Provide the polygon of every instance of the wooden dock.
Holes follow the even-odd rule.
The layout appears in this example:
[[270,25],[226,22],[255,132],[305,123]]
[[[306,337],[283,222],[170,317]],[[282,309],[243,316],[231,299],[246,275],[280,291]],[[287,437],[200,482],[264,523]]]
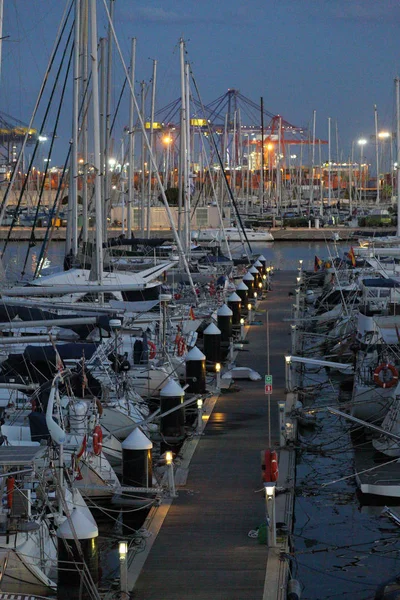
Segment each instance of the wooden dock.
[[[252,325],[247,330],[248,345],[236,356],[236,366],[252,367],[262,375],[262,381],[236,381],[239,391],[231,391],[210,399],[206,408],[209,418],[202,435],[188,441],[182,450],[180,459],[180,479],[183,485],[178,485],[178,496],[172,500],[167,500],[152,512],[146,526],[153,535],[147,539],[145,551],[137,554],[130,563],[129,584],[134,599],[141,600],[248,600],[284,599],[286,592],[287,562],[280,559],[281,548],[268,549],[266,544],[247,534],[265,524],[265,499],[261,467],[260,452],[268,447],[268,399],[264,390],[264,376],[267,372],[267,350],[266,309],[269,314],[271,372],[274,384],[271,400],[271,427],[272,447],[279,447],[279,429],[277,400],[285,400],[285,378],[284,355],[290,348],[290,323],[282,321],[290,317],[292,301],[288,294],[293,288],[296,273],[283,271],[275,273],[272,283],[272,290],[260,304]],[[286,518],[289,530],[291,527],[291,503],[287,501],[290,494],[282,494],[276,520]],[[288,482],[288,470],[293,468],[290,451],[285,450],[279,479]]]

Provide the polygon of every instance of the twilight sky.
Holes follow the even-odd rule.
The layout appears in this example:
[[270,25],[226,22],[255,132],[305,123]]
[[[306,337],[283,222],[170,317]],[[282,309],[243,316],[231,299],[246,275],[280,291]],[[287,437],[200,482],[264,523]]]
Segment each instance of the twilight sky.
[[[182,36],[187,42],[187,58],[191,63],[204,103],[208,103],[225,93],[228,88],[235,88],[258,104],[263,95],[265,108],[296,125],[306,126],[311,124],[313,110],[317,110],[317,136],[327,139],[327,118],[332,118],[332,154],[336,157],[336,122],[339,139],[339,151],[343,160],[348,159],[352,141],[374,134],[374,103],[378,107],[379,129],[395,129],[394,78],[400,74],[400,2],[392,0],[250,0],[246,2],[235,0],[203,0],[199,2],[176,0],[115,0],[115,27],[125,59],[129,63],[130,38],[137,37],[137,82],[151,79],[152,59],[158,59],[157,95],[156,106],[162,108],[180,95],[178,39]],[[25,122],[29,121],[39,87],[67,0],[5,0],[3,36],[8,36],[3,45],[0,105],[1,110]],[[62,162],[69,137],[70,118],[67,106],[59,127],[59,148],[53,159]],[[123,78],[119,60],[116,56],[113,80],[113,103],[117,102]],[[124,113],[116,119],[115,138],[121,138],[123,126],[129,121],[122,102]],[[99,36],[106,36],[103,0],[99,0]],[[366,155],[374,149],[372,141],[365,150]]]

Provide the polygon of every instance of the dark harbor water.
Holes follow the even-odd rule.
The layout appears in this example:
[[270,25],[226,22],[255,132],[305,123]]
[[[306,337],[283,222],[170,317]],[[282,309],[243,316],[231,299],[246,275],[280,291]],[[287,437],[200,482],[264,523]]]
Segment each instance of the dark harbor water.
[[[373,600],[379,584],[396,576],[400,571],[400,528],[386,517],[381,515],[385,499],[379,505],[358,495],[354,476],[353,449],[348,424],[322,409],[317,415],[317,427],[313,430],[300,430],[298,448],[294,535],[293,575],[302,585],[302,600]],[[323,258],[349,251],[349,243],[330,244],[309,242],[252,245],[253,252],[259,252],[278,269],[295,270],[302,258],[304,269],[313,270],[315,256]],[[328,380],[326,374],[308,370],[304,384],[306,388],[305,404],[322,408],[330,405],[337,406],[338,380]],[[121,534],[117,514],[112,512],[112,518],[100,526],[103,570],[103,577],[118,578],[118,560],[116,554],[116,538]],[[15,243],[9,245],[5,257],[5,268],[11,279],[19,280],[27,244]],[[61,268],[63,257],[63,244],[59,243],[50,248],[48,259],[50,268]],[[25,273],[33,273],[36,267],[40,246],[32,248]],[[400,514],[400,504],[391,508]],[[237,248],[235,253],[241,253],[243,249]]]

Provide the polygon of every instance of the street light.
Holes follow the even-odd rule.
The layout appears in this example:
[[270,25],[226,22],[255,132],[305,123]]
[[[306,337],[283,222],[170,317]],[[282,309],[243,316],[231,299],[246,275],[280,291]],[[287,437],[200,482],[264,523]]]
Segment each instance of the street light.
[[127,559],[128,553],[128,541],[119,541],[119,549],[120,571],[120,583],[121,597],[123,600],[128,599],[129,595],[128,584],[128,563]]
[[358,140],[358,143],[360,147],[360,167],[359,165],[360,171],[360,187],[359,185],[360,193],[360,203],[362,199],[361,187],[362,189],[362,167],[363,149],[366,144],[367,144],[367,140],[364,138],[362,138]]
[[249,325],[251,324],[252,320],[252,307],[251,303],[249,303],[247,304],[248,314],[248,321]]
[[276,532],[275,499],[275,494],[276,482],[267,482],[264,483],[266,498],[266,510],[268,522],[268,547],[276,547]]
[[221,375],[220,376],[221,369],[221,365],[220,363],[216,363],[215,365],[216,377],[216,385],[217,389],[220,389],[220,385]]
[[175,488],[174,473],[173,458],[173,454],[170,450],[165,453],[165,459],[168,469],[168,485],[171,498],[175,497],[177,496]]
[[245,339],[244,338],[244,325],[245,321],[243,317],[240,320],[240,328],[241,326],[240,332],[241,340]]
[[197,399],[197,433],[201,435],[202,429],[202,422],[203,406],[203,402],[202,398],[198,398],[200,399]]

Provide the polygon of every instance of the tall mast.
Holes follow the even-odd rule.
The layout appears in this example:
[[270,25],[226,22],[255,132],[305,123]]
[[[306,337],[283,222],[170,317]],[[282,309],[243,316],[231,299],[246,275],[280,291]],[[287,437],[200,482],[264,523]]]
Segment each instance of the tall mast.
[[107,240],[107,217],[109,212],[111,192],[109,161],[110,157],[111,115],[111,97],[112,53],[113,38],[112,33],[112,26],[114,19],[114,8],[115,0],[110,0],[110,11],[109,9],[110,20],[108,30],[107,63],[107,77],[106,94],[105,117],[105,145],[104,149],[105,167],[104,190],[105,190],[104,201],[105,214],[103,226],[104,227],[103,234],[105,243]]
[[396,90],[396,132],[397,154],[397,193],[397,236],[400,236],[400,79],[398,76],[395,80]]
[[378,123],[378,118],[377,105],[374,105],[374,110],[375,132],[375,140],[376,162],[376,181],[377,191],[376,200],[376,204],[379,204],[380,200],[380,189],[379,166],[379,146]]
[[261,213],[263,213],[264,201],[264,108],[263,97],[261,97],[260,100],[261,125],[261,158],[260,165],[261,175],[260,179],[261,184],[260,191],[260,205]]
[[181,37],[180,42],[180,64],[181,86],[181,116],[180,139],[180,166],[179,189],[179,209],[180,216],[178,230],[183,239],[183,250],[187,251],[186,244],[185,212],[187,202],[186,193],[186,140],[186,103],[185,80],[185,67],[184,63],[185,47],[185,42]]
[[328,208],[330,208],[331,204],[331,117],[328,117]]
[[102,170],[100,159],[100,125],[99,102],[98,62],[97,43],[97,27],[96,0],[91,0],[91,55],[92,67],[91,71],[92,77],[93,124],[94,169],[95,173],[94,191],[95,199],[96,231],[96,273],[98,282],[101,284],[103,275],[103,237],[102,186],[101,182]]
[[81,5],[81,78],[82,116],[82,129],[81,138],[83,179],[82,180],[82,241],[85,245],[88,240],[88,149],[88,83],[88,0],[82,0]]
[[[310,197],[310,208],[313,209],[314,197],[314,179],[315,157],[315,148],[316,126],[316,110],[313,110],[313,116],[312,139],[312,144],[311,151],[312,149],[311,164],[311,176]],[[323,204],[321,201],[320,206],[320,215],[323,216]],[[300,171],[301,169],[301,160],[300,162]],[[301,180],[300,183],[301,186]]]
[[[146,151],[145,142],[145,134],[142,130],[142,138],[141,161],[141,202],[140,221],[141,237],[144,238],[145,224],[145,171],[145,155]],[[142,121],[145,122],[145,81],[141,81],[141,113]],[[133,95],[131,95],[131,99],[133,99]]]
[[71,216],[71,241],[69,250],[75,258],[78,251],[78,145],[79,125],[78,121],[79,117],[79,87],[80,82],[79,78],[80,34],[81,0],[75,0],[75,28],[74,45],[73,68],[73,106],[72,129],[72,145],[70,161],[70,177],[69,188],[70,186],[69,200],[71,207],[69,213]]
[[3,30],[3,0],[0,0],[0,75],[1,77],[2,61],[2,50]]
[[[128,238],[132,236],[132,210],[134,197],[133,194],[134,187],[133,183],[134,175],[134,147],[135,143],[134,120],[134,102],[132,96],[130,96],[129,127],[129,156],[128,163],[129,161],[128,170],[128,200],[127,223]],[[135,84],[135,73],[136,51],[136,38],[133,38],[131,44],[131,59],[130,74],[133,88]]]
[[191,201],[191,183],[190,179],[191,173],[191,154],[190,131],[190,95],[189,80],[190,66],[188,62],[185,63],[185,85],[186,107],[186,165],[185,172],[186,170],[185,189],[186,187],[185,196],[186,203],[185,210],[185,233],[186,241],[185,243],[187,256],[190,258],[190,233],[191,227],[190,223]]
[[[157,60],[153,60],[152,90],[151,104],[150,127],[150,144],[151,152],[155,151],[154,150],[154,124],[155,102],[156,85],[157,65]],[[148,176],[148,199],[146,225],[147,234],[147,238],[150,238],[151,216],[152,183],[152,172],[151,161],[149,161]]]

